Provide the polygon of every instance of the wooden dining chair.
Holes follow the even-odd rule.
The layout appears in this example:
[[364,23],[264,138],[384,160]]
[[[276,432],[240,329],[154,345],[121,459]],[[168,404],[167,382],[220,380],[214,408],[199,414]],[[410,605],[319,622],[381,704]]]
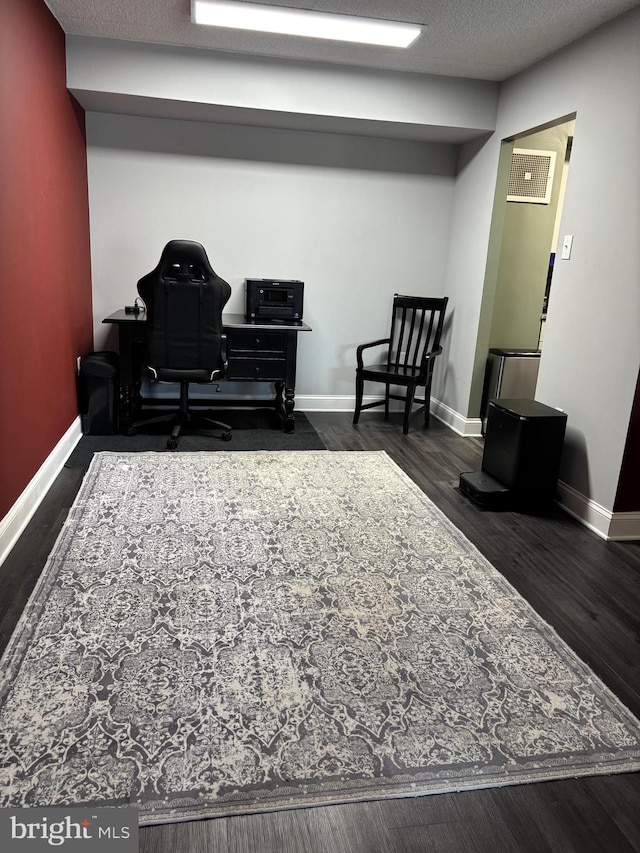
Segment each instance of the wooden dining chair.
[[[356,390],[356,402],[353,423],[357,425],[361,410],[384,405],[385,420],[389,416],[389,400],[404,400],[403,434],[408,434],[410,417],[424,410],[425,427],[429,422],[429,410],[432,376],[436,357],[443,351],[440,342],[443,329],[448,298],[415,297],[395,294],[394,298],[390,333],[389,337],[365,343],[357,347]],[[385,384],[384,399],[364,404],[362,402],[365,381]],[[365,366],[363,356],[364,351],[378,347],[386,347],[384,363],[372,366]],[[424,396],[416,398],[416,389],[424,387]],[[414,403],[418,403],[420,407],[412,413]],[[397,388],[404,389],[404,393],[398,393]]]

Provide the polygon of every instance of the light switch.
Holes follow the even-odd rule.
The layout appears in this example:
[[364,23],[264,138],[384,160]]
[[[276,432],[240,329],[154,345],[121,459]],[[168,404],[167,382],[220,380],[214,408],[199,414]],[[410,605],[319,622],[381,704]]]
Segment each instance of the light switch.
[[575,235],[565,235],[563,241],[561,253],[561,259],[565,260],[570,259],[571,255],[573,240]]

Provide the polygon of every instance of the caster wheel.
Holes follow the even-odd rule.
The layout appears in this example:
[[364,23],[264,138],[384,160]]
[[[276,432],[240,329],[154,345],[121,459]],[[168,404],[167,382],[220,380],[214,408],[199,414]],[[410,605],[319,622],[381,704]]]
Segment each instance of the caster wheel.
[[226,431],[222,435],[222,440],[226,442],[231,440],[232,436],[231,432]]
[[176,448],[178,444],[178,440],[173,438],[169,438],[167,441],[167,449],[172,450],[176,449]]
[[128,426],[125,431],[125,435],[129,437],[135,436],[137,433],[137,429],[133,426]]

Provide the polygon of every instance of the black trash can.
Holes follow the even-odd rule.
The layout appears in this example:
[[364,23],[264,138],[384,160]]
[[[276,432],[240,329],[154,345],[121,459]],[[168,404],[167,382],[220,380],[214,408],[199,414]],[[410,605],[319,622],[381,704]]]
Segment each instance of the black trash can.
[[81,416],[82,430],[85,435],[110,435],[118,432],[119,357],[117,353],[108,351],[94,352],[81,359],[78,383],[79,412]]

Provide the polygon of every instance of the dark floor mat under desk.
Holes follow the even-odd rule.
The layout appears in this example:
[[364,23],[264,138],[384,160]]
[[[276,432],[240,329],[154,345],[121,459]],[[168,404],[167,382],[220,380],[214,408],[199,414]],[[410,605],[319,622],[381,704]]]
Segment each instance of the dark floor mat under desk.
[[[254,410],[216,410],[216,418],[232,427],[232,439],[226,442],[219,439],[216,431],[212,429],[211,435],[191,435],[187,432],[181,435],[177,450],[185,452],[210,451],[305,450],[325,450],[325,445],[303,413],[295,413],[295,432],[287,434],[283,432],[280,417],[270,409]],[[156,451],[175,452],[167,450],[166,441],[170,431],[168,422],[145,427],[135,436],[116,435],[98,436],[84,435],[66,462],[66,468],[87,468],[94,453],[100,451],[133,452]]]

